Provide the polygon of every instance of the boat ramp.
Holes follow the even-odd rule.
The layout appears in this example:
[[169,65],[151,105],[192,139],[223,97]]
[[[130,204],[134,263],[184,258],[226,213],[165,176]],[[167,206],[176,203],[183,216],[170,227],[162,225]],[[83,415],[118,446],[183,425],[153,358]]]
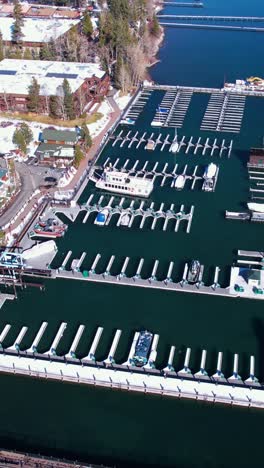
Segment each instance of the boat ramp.
[[117,329],[104,361],[98,361],[96,357],[98,345],[103,331],[103,327],[98,327],[89,350],[83,358],[78,355],[78,346],[85,329],[84,325],[79,326],[67,353],[63,355],[57,355],[57,347],[63,339],[63,333],[67,326],[65,322],[61,323],[50,348],[44,353],[38,352],[38,346],[48,326],[48,322],[43,322],[40,327],[29,349],[23,349],[23,339],[29,328],[23,326],[12,346],[5,347],[5,339],[11,327],[8,323],[0,334],[0,372],[46,379],[57,380],[111,388],[180,398],[186,398],[238,406],[264,408],[264,391],[255,374],[255,357],[251,355],[249,361],[249,370],[245,380],[239,375],[239,355],[234,353],[232,370],[227,377],[223,371],[223,351],[218,351],[215,370],[212,375],[206,370],[207,350],[202,348],[199,367],[196,372],[191,368],[190,361],[192,351],[190,347],[186,347],[183,364],[177,363],[178,371],[174,362],[175,358],[176,346],[170,346],[166,366],[161,370],[156,368],[157,350],[159,335],[154,335],[149,354],[147,364],[142,367],[135,367],[132,360],[139,335],[137,330],[134,335],[127,358],[122,364],[116,362],[115,355],[123,330]]

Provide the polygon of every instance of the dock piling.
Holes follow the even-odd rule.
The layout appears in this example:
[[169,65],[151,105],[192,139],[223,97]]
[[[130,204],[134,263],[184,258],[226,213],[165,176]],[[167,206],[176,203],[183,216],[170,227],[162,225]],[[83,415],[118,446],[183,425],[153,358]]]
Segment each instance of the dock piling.
[[114,355],[119,341],[121,336],[122,331],[118,329],[115,334],[114,339],[111,346],[109,353],[107,357],[104,361],[105,364],[108,365],[113,364],[115,363],[114,359]]
[[84,325],[80,325],[78,328],[77,332],[75,336],[69,351],[67,355],[64,357],[69,358],[76,358],[76,356],[75,352],[80,340],[82,335],[85,328],[85,326]]
[[90,349],[88,354],[86,357],[82,358],[82,361],[95,361],[95,353],[100,339],[103,331],[103,329],[102,327],[98,327]]
[[66,322],[62,322],[56,335],[49,350],[43,354],[50,355],[56,355],[56,350],[59,343],[59,342],[63,336],[63,334],[66,328],[67,328],[67,324]]
[[47,326],[48,326],[48,322],[42,322],[41,326],[31,346],[27,351],[27,352],[31,353],[35,353],[37,352],[37,348],[40,341],[45,331]]
[[170,350],[169,357],[167,365],[163,370],[164,373],[173,372],[175,372],[173,365],[173,361],[175,352],[175,346],[171,346]]

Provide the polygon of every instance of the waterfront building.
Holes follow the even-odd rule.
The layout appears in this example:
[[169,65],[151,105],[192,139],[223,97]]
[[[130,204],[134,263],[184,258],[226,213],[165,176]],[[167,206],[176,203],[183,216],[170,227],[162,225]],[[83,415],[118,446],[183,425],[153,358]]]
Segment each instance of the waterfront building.
[[76,116],[84,112],[89,110],[95,103],[100,101],[102,97],[106,95],[109,87],[109,77],[101,68],[99,64],[93,63],[62,62],[31,60],[4,59],[0,64],[0,111],[16,111],[27,112],[27,105],[28,89],[34,76],[40,86],[39,107],[39,113],[45,114],[49,114],[49,108],[48,97],[52,95],[62,99],[63,95],[62,85],[64,78],[68,80],[73,97]]
[[47,128],[43,130],[40,134],[39,139],[40,143],[35,153],[38,158],[39,164],[44,165],[62,166],[67,166],[71,165],[74,159],[74,149],[75,145],[79,142],[80,136],[77,131],[65,130],[55,130]]
[[248,167],[253,167],[264,168],[264,149],[262,148],[252,148],[250,152],[250,159],[249,157]]

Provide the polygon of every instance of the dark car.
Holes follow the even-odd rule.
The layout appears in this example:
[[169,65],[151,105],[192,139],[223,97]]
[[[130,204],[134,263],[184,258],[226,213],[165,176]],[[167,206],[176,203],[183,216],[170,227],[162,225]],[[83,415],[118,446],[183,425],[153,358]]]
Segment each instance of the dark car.
[[44,181],[49,183],[56,184],[57,182],[57,178],[49,176],[47,177],[45,177]]

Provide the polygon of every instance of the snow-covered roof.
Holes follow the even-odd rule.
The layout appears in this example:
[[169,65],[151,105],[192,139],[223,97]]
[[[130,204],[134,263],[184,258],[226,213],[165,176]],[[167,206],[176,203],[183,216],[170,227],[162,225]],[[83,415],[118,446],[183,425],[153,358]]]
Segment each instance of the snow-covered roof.
[[[24,21],[24,26],[22,27],[23,37],[23,42],[39,43],[43,43],[48,42],[52,39],[56,39],[65,33],[73,26],[78,24],[80,20],[58,19],[51,19],[29,18],[25,18]],[[2,33],[4,41],[12,41],[12,31],[14,20],[13,18],[0,17],[0,29]]]
[[83,83],[85,79],[95,76],[101,79],[105,73],[97,63],[56,62],[52,61],[28,60],[5,59],[0,62],[0,93],[13,94],[17,94],[28,95],[28,88],[32,81],[33,76],[36,78],[40,87],[40,95],[48,96],[51,95],[62,95],[62,84],[65,77],[68,81],[72,92],[75,92]]

